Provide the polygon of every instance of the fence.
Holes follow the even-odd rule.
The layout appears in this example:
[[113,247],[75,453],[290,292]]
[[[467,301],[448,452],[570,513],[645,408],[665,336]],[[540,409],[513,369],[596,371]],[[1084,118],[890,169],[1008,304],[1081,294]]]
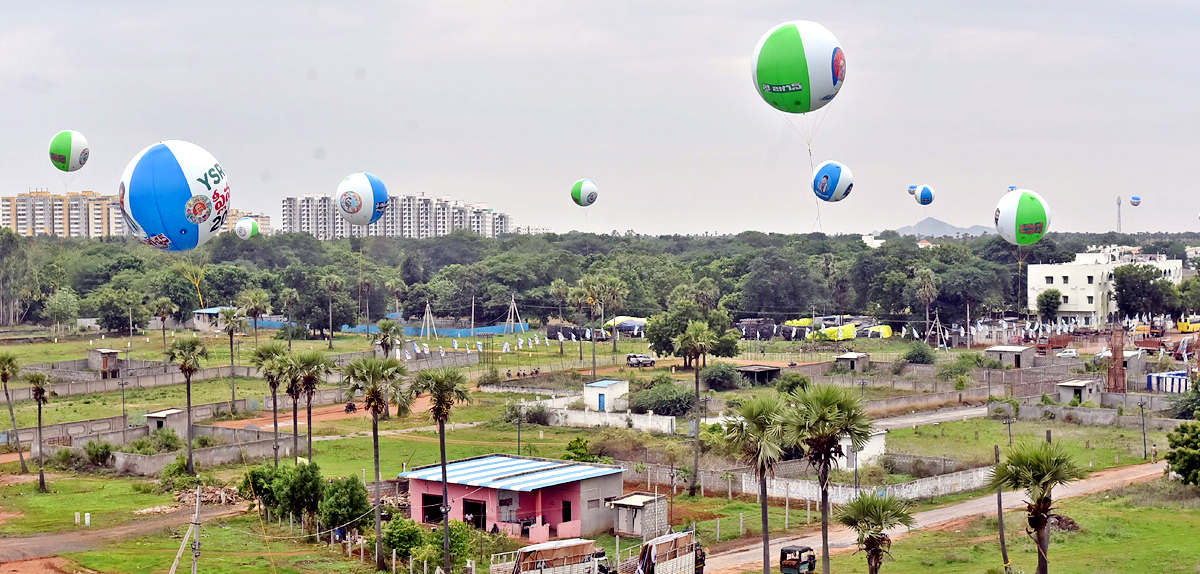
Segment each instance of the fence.
[[[80,421],[42,425],[42,435],[44,441],[59,441],[66,438],[80,437],[106,431],[118,431],[126,427],[125,416],[110,417]],[[17,429],[17,434],[23,446],[28,445],[36,440],[36,427]],[[4,444],[14,444],[11,431],[2,434],[4,440],[0,440]]]
[[[172,372],[123,378],[57,383],[51,386],[51,392],[59,397],[119,391],[121,382],[127,383],[127,390],[134,389],[184,384],[186,379],[177,370]],[[197,371],[191,377],[193,382],[224,378],[229,376],[231,367],[227,366],[205,368]],[[13,402],[31,400],[31,390],[27,387],[9,387]],[[237,377],[254,377],[258,374],[253,367],[235,366],[233,371]],[[3,397],[0,397],[0,404],[3,404]]]
[[551,409],[551,426],[562,426],[582,428],[605,427],[630,428],[636,430],[670,434],[674,434],[676,422],[675,417],[658,415],[652,413],[642,414],[593,411],[580,411],[565,409]]
[[[1146,430],[1172,431],[1180,424],[1189,421],[1178,419],[1145,417],[1144,422],[1140,415],[1121,415],[1116,409],[1104,408],[1069,407],[1057,405],[1021,405],[1017,419],[1025,420],[1051,419],[1088,426],[1114,426],[1126,428],[1141,428],[1144,423]],[[995,409],[1002,409],[1011,415],[1011,405],[1004,403],[992,403],[988,405],[989,412],[995,412]]]
[[989,389],[982,387],[977,388],[939,393],[928,393],[916,395],[896,397],[866,401],[864,407],[868,415],[877,417],[881,415],[903,411],[915,411],[928,410],[950,404],[959,404],[986,401],[989,395]]

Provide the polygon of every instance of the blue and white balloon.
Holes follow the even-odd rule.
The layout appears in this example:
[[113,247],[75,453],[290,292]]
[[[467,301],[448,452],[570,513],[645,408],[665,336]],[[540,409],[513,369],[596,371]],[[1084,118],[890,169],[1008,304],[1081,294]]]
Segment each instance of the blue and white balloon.
[[814,171],[811,186],[812,191],[821,199],[828,202],[835,202],[840,201],[849,195],[853,187],[853,177],[849,168],[838,162],[830,160],[818,165]]
[[120,208],[129,233],[148,245],[170,251],[187,251],[203,245],[222,230],[230,205],[230,188],[228,179],[219,162],[207,150],[186,141],[171,140],[151,145],[134,156],[123,172],[118,192]]
[[382,181],[374,175],[369,173],[354,173],[344,179],[338,187],[336,194],[337,208],[342,217],[350,224],[363,226],[376,222],[386,211],[388,200],[388,193]]
[[1139,206],[1141,202],[1141,200],[1140,196],[1135,196],[1130,197],[1130,204],[1135,207]]
[[921,205],[928,205],[933,202],[935,195],[934,189],[927,185],[921,185],[917,186],[913,186],[912,192],[917,202]]
[[910,185],[908,188],[908,193],[911,195],[915,195],[918,186],[914,185]]

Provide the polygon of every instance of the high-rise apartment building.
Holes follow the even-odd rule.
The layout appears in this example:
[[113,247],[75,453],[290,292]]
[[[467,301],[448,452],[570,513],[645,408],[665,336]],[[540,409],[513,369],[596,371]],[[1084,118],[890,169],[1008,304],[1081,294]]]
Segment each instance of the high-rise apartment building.
[[365,236],[424,238],[448,235],[458,229],[469,229],[480,235],[492,237],[509,232],[511,220],[507,214],[494,212],[484,204],[468,204],[445,197],[434,198],[423,195],[390,195],[386,211],[376,222],[366,226],[351,225],[338,215],[333,198],[327,195],[312,194],[299,197],[288,197],[283,200],[283,218],[279,228],[280,232],[305,232],[321,240]]
[[14,197],[0,197],[0,227],[8,227],[21,236],[52,235],[64,237],[95,237],[125,235],[126,230],[116,196],[105,196],[92,191],[69,192],[62,194],[56,194],[46,190],[37,190],[18,194]]

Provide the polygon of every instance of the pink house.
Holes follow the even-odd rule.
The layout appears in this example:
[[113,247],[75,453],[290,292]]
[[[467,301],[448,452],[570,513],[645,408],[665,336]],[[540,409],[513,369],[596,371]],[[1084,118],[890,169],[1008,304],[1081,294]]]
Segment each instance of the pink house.
[[[607,503],[623,493],[622,468],[615,466],[504,455],[486,455],[452,462],[447,465],[447,484],[450,519],[471,523],[477,528],[507,533],[515,537],[526,537],[534,542],[591,535],[610,530],[614,523],[614,509]],[[400,475],[408,479],[413,520],[435,524],[441,521],[443,510],[441,465],[430,465]]]

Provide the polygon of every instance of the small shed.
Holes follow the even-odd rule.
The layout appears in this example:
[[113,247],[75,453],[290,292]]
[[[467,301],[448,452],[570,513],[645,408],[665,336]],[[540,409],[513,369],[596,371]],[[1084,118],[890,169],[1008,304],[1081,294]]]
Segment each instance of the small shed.
[[766,385],[781,375],[781,368],[767,365],[745,365],[735,367],[736,370],[755,385]]
[[1089,401],[1099,405],[1101,401],[1101,396],[1105,382],[1096,380],[1072,380],[1057,383],[1058,397],[1058,402],[1062,404],[1070,403],[1073,399],[1077,399],[1080,404]]
[[87,369],[101,374],[101,379],[119,378],[119,355],[120,351],[114,349],[100,348],[88,349],[87,356]]
[[629,388],[629,381],[606,379],[586,383],[584,389],[584,402],[587,409],[597,411],[610,412],[614,410],[615,400],[628,394]]
[[160,429],[170,429],[175,431],[180,437],[187,437],[187,416],[184,409],[176,408],[167,409],[146,414],[146,423],[151,433]]
[[997,345],[985,349],[985,357],[1000,361],[1003,365],[1018,369],[1033,366],[1036,353],[1035,347],[1031,346],[1003,345]]
[[870,356],[868,353],[854,352],[848,352],[834,357],[837,366],[853,372],[866,372],[870,366]]
[[1124,356],[1124,361],[1123,365],[1128,373],[1135,375],[1139,375],[1147,371],[1147,354],[1140,350],[1125,350],[1123,354]]
[[1185,393],[1191,391],[1191,379],[1187,371],[1180,371],[1156,373],[1147,375],[1147,382],[1146,391],[1154,393]]
[[610,506],[616,510],[614,533],[619,536],[636,537],[644,540],[655,537],[667,530],[667,504],[665,496],[640,491],[627,494],[611,501]]
[[844,470],[853,470],[860,465],[869,466],[884,456],[886,449],[886,438],[887,430],[874,430],[861,450],[854,452],[849,437],[842,437],[839,442],[844,455],[837,458],[837,468]]
[[192,329],[199,331],[215,331],[220,328],[219,321],[219,315],[221,310],[226,309],[231,307],[212,307],[201,309],[193,310]]

